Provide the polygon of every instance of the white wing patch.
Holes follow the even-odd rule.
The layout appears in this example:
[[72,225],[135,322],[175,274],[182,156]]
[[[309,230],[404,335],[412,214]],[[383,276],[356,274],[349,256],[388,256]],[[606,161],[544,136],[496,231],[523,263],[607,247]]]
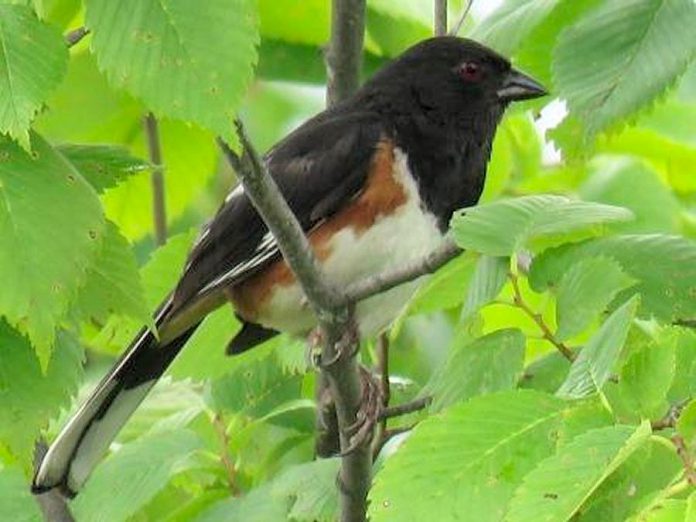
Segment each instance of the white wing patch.
[[233,281],[237,277],[260,265],[277,254],[278,250],[277,243],[271,233],[268,231],[259,243],[251,256],[247,259],[233,267],[229,270],[212,281],[199,291],[199,295],[204,293],[227,282]]

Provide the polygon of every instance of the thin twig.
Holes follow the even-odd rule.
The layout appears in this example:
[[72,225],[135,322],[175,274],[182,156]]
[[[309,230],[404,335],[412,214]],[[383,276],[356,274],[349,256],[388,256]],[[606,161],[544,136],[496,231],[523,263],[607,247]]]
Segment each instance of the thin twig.
[[573,351],[566,345],[555,337],[553,333],[540,314],[534,311],[526,302],[523,297],[519,286],[519,282],[517,274],[510,272],[508,276],[511,282],[513,291],[513,300],[514,304],[528,315],[538,326],[542,333],[542,337],[556,347],[560,353],[570,361],[574,361],[576,357]]
[[71,47],[75,45],[83,39],[90,31],[86,27],[82,26],[67,33],[64,38],[67,46]]
[[165,244],[167,239],[167,228],[165,195],[164,178],[158,123],[154,115],[149,111],[144,119],[144,125],[146,133],[150,162],[152,166],[151,180],[152,190],[153,212],[153,219],[156,245],[160,246]]
[[451,36],[457,36],[461,30],[462,27],[470,11],[473,4],[473,0],[469,0],[464,10],[455,24],[451,28],[449,34]]
[[694,459],[689,450],[683,437],[679,435],[674,435],[671,439],[681,460],[684,467],[684,476],[691,486],[696,486],[696,471],[694,468]]
[[375,275],[349,285],[345,292],[346,300],[355,303],[377,294],[384,292],[401,284],[434,272],[459,255],[463,251],[449,238],[440,246],[424,257],[406,264],[395,270]]
[[447,34],[447,14],[448,4],[447,0],[434,0],[434,32],[435,36],[443,36]]
[[371,457],[369,444],[355,444],[351,436],[359,422],[358,417],[363,397],[360,373],[354,354],[358,340],[349,307],[342,304],[346,301],[327,280],[319,269],[308,241],[301,227],[248,138],[241,122],[236,121],[237,129],[243,149],[241,158],[219,137],[218,142],[227,160],[237,172],[245,192],[261,216],[278,243],[279,249],[300,283],[310,304],[317,314],[324,342],[321,359],[321,367],[327,378],[336,407],[343,456],[339,478],[342,521],[365,520],[366,499],[371,477]]
[[380,419],[387,419],[396,417],[422,410],[432,403],[432,396],[426,396],[406,403],[387,408],[380,414]]
[[[43,517],[46,522],[75,522],[66,499],[58,489],[53,489],[47,492],[33,495],[42,511]],[[43,439],[39,439],[35,445],[34,460],[35,468],[39,465],[43,459],[48,447]]]
[[225,471],[229,490],[231,494],[235,496],[239,494],[237,483],[237,470],[229,452],[229,443],[230,441],[226,425],[222,416],[219,412],[213,416],[212,423],[220,443],[220,461]]
[[357,88],[359,84],[362,65],[362,53],[364,37],[365,0],[332,0],[332,11],[331,39],[326,53],[327,73],[327,105],[331,107],[350,96]]

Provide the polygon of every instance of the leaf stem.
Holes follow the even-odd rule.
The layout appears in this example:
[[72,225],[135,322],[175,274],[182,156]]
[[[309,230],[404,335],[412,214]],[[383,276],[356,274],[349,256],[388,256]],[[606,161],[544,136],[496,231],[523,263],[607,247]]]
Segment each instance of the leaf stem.
[[226,425],[221,413],[217,412],[212,419],[212,423],[220,443],[220,449],[219,460],[225,470],[229,491],[234,496],[239,494],[237,483],[237,470],[229,452],[229,443],[230,441]]
[[569,347],[555,337],[549,326],[545,322],[542,315],[534,311],[524,299],[519,284],[519,279],[516,273],[512,272],[508,272],[508,277],[511,283],[513,291],[513,303],[534,321],[541,331],[542,337],[556,347],[563,356],[571,362],[575,360],[575,354]]
[[90,31],[85,26],[81,26],[67,33],[64,37],[67,46],[72,47],[81,41]]

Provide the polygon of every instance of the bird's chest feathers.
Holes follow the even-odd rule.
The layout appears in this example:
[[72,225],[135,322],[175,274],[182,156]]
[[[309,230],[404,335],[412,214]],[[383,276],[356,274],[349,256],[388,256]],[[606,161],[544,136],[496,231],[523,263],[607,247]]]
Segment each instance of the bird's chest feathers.
[[[389,145],[382,145],[375,157],[365,189],[333,217],[313,230],[308,237],[326,275],[340,288],[370,276],[394,269],[412,260],[421,258],[439,245],[443,237],[435,217],[424,209],[415,180],[409,173],[408,158],[399,149]],[[274,286],[262,303],[256,303],[254,320],[266,326],[285,331],[301,332],[313,327],[314,319],[306,304],[301,288],[294,279],[283,278],[283,283]],[[396,316],[417,287],[418,282],[412,282],[362,302],[357,306],[356,315],[361,332],[368,335],[385,326]],[[276,270],[281,270],[285,263],[278,263]],[[245,303],[235,302],[241,312],[239,305]]]

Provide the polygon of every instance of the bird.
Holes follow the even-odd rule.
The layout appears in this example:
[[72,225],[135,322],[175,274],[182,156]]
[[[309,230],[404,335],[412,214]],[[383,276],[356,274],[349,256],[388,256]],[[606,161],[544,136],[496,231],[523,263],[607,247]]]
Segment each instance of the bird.
[[[300,224],[326,277],[339,287],[391,269],[426,255],[444,241],[453,211],[476,204],[482,192],[494,135],[505,110],[511,102],[536,98],[548,93],[538,81],[512,67],[509,60],[474,40],[441,35],[417,43],[377,71],[352,96],[306,121],[265,153],[263,161]],[[306,336],[318,324],[300,286],[280,252],[277,243],[242,188],[238,186],[230,192],[212,220],[204,226],[191,249],[177,285],[153,315],[158,334],[144,327],[51,444],[33,478],[32,489],[36,494],[56,488],[71,498],[79,491],[120,430],[208,313],[230,302],[243,327],[226,347],[229,355],[244,352],[282,332]],[[389,325],[421,283],[418,279],[357,303],[354,313],[359,335],[367,338]]]

